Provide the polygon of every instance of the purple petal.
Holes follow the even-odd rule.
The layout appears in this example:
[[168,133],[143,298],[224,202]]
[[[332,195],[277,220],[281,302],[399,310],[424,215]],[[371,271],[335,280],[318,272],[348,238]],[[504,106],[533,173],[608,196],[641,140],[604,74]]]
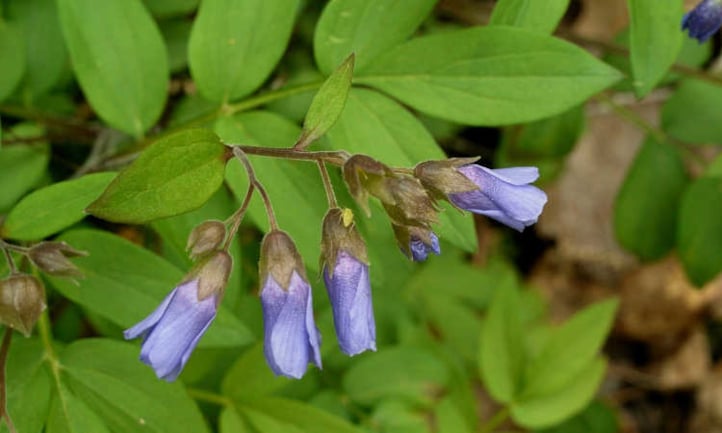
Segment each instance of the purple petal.
[[156,325],[163,315],[176,293],[176,288],[166,296],[158,307],[147,317],[132,327],[123,332],[125,340],[128,340],[136,338]]
[[341,251],[338,255],[332,277],[329,276],[328,269],[324,268],[323,275],[333,310],[335,328],[340,348],[345,353],[352,356],[367,350],[376,350],[375,337],[375,327],[368,266],[354,258],[345,251]]
[[264,351],[268,363],[271,369],[277,374],[295,378],[300,378],[305,374],[309,360],[321,368],[319,335],[314,322],[312,310],[312,297],[310,285],[294,271],[287,292],[269,275],[261,292],[261,298],[264,316],[264,328],[265,332]]
[[692,11],[684,15],[681,25],[682,29],[688,30],[690,36],[697,39],[700,43],[704,42],[717,32],[722,25],[722,3],[718,0],[704,0],[697,5]]
[[[168,381],[174,381],[182,370],[200,339],[215,318],[217,301],[216,296],[211,296],[201,301],[198,300],[198,280],[193,280],[177,287],[161,306],[166,306],[153,327],[149,328],[142,345],[140,359],[155,370],[157,376]],[[132,328],[125,333],[129,335]]]
[[441,252],[438,238],[433,232],[430,234],[431,240],[431,245],[427,244],[419,238],[412,236],[409,245],[411,252],[413,261],[421,262],[426,260],[429,253],[433,252],[435,255],[439,255]]

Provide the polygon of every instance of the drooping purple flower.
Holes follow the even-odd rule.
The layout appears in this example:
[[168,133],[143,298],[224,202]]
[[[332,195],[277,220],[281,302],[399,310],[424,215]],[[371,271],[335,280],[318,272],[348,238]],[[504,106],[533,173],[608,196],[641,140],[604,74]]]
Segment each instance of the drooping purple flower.
[[696,38],[701,44],[709,39],[713,34],[717,32],[722,25],[722,0],[703,0],[692,10],[683,16],[681,26],[683,30],[688,30],[690,37]]
[[376,351],[376,332],[371,294],[371,290],[368,265],[360,261],[345,251],[338,251],[335,266],[330,272],[327,265],[323,270],[324,279],[332,307],[335,327],[340,348],[346,354],[352,356],[368,350]]
[[429,253],[433,253],[438,256],[441,252],[438,237],[432,232],[430,232],[430,242],[428,243],[423,240],[419,237],[412,235],[409,242],[409,248],[411,252],[412,260],[419,262],[424,261],[427,259]]
[[294,270],[286,290],[268,273],[260,295],[263,309],[264,327],[264,351],[267,362],[275,374],[300,379],[305,373],[309,361],[321,369],[320,344],[320,337],[313,318],[311,288],[308,282]]
[[547,200],[546,194],[540,189],[529,184],[540,176],[537,167],[521,167],[497,169],[491,169],[475,164],[467,164],[456,169],[474,183],[479,188],[475,190],[448,194],[448,199],[458,208],[487,216],[519,231],[536,222]]
[[124,338],[133,339],[142,335],[143,339],[140,357],[141,361],[153,368],[158,377],[167,381],[174,381],[182,370],[201,337],[215,318],[220,294],[215,293],[199,301],[199,278],[181,284],[175,288],[149,316],[131,328],[124,331]]

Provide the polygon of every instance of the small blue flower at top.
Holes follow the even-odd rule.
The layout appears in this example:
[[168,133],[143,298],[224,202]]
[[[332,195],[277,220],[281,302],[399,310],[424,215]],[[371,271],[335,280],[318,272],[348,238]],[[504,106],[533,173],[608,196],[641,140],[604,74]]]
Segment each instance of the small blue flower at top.
[[683,16],[681,25],[683,30],[688,30],[689,36],[697,39],[701,43],[706,41],[722,27],[722,0],[703,0],[692,10]]

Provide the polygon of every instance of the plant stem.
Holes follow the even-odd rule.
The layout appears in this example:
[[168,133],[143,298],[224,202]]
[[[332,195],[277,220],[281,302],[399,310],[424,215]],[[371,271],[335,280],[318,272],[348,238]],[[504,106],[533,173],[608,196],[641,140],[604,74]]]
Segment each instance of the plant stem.
[[222,111],[223,114],[232,115],[242,111],[245,111],[277,100],[286,98],[309,91],[318,89],[323,83],[323,81],[315,81],[317,82],[308,83],[276,90],[265,93],[234,104],[227,105]]
[[233,146],[233,155],[243,164],[249,178],[249,183],[257,189],[261,196],[265,207],[271,230],[278,230],[278,224],[272,206],[270,199],[266,190],[256,177],[255,172],[251,164],[242,148],[238,146]]
[[222,249],[227,252],[234,237],[238,229],[248,207],[254,191],[256,186],[252,183],[250,183],[245,197],[243,202],[239,208],[229,217],[227,224],[230,223],[231,227]]
[[245,154],[253,155],[280,158],[284,159],[317,161],[321,160],[338,166],[342,166],[350,156],[347,151],[304,151],[291,148],[273,148],[241,145],[237,145]]
[[11,275],[13,274],[17,274],[18,270],[10,252],[11,249],[9,244],[4,241],[0,238],[0,249],[2,249],[4,255],[7,263],[10,270]]
[[319,168],[327,198],[328,203],[330,208],[338,208],[334,190],[324,161],[320,160],[317,160],[317,164]]
[[196,400],[203,401],[215,404],[221,406],[233,406],[233,402],[227,397],[222,395],[207,391],[195,388],[187,388],[186,390],[189,396]]
[[508,418],[509,414],[509,410],[506,406],[494,414],[491,419],[490,419],[481,426],[478,433],[491,433]]
[[6,327],[0,348],[0,415],[5,421],[10,433],[16,433],[16,430],[7,409],[7,387],[6,364],[7,358],[12,337],[13,331],[10,327]]

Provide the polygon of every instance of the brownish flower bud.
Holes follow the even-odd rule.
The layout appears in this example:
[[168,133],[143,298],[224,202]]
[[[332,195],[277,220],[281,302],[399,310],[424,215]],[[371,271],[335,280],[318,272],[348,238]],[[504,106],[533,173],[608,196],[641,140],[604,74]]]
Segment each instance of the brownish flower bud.
[[38,279],[30,275],[22,274],[14,274],[0,281],[0,322],[8,326],[17,330],[26,336],[30,335],[33,327],[46,307],[44,291],[42,284]]
[[58,276],[75,277],[81,277],[82,273],[67,257],[87,256],[87,252],[76,250],[64,242],[42,242],[32,246],[28,252],[28,256],[33,264],[42,271],[49,274]]
[[186,280],[198,279],[198,300],[201,301],[212,295],[217,294],[217,302],[220,302],[229,278],[232,267],[232,258],[226,251],[217,251],[199,263]]
[[435,199],[439,200],[446,199],[448,194],[460,193],[477,190],[478,186],[472,182],[469,178],[457,170],[458,167],[474,163],[480,158],[451,158],[446,160],[436,161],[429,161],[418,164],[414,170],[414,174]]
[[369,193],[377,197],[382,201],[389,201],[393,200],[386,192],[383,187],[384,181],[387,176],[392,176],[393,172],[385,165],[365,155],[352,155],[346,162],[343,167],[343,176],[351,194],[368,216],[370,214],[370,210],[368,206],[368,199]]
[[410,226],[401,226],[392,224],[397,243],[402,252],[408,257],[415,261],[425,261],[429,253],[433,253],[439,255],[441,252],[438,238],[434,232],[426,228]]
[[333,271],[336,265],[338,253],[344,251],[360,262],[369,265],[365,243],[358,232],[353,221],[353,212],[349,209],[344,209],[334,208],[329,210],[323,220],[322,233],[320,265],[320,269],[324,269],[324,265],[328,266],[330,276],[333,276]]
[[413,178],[400,176],[386,179],[385,186],[387,193],[393,200],[387,201],[382,200],[384,207],[392,221],[396,224],[421,226],[428,227],[429,225],[438,221],[438,211],[433,201],[419,181]]
[[225,224],[217,220],[207,220],[196,226],[191,232],[189,236],[186,248],[191,258],[195,260],[218,249],[225,240],[227,234]]
[[288,290],[289,284],[294,271],[307,282],[307,278],[304,265],[301,257],[297,250],[293,241],[287,233],[279,230],[273,230],[266,234],[262,241],[260,253],[259,268],[261,286],[266,281],[269,275],[285,290]]

